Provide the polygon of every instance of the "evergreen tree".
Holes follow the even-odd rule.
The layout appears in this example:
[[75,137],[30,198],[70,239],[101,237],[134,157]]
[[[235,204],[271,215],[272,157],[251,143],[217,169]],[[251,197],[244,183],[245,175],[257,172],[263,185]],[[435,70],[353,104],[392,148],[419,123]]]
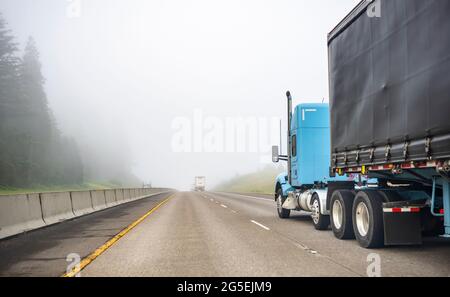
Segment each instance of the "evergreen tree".
[[76,144],[73,139],[63,136],[58,129],[52,113],[49,108],[44,86],[45,81],[36,44],[32,37],[28,40],[22,60],[17,57],[18,47],[5,21],[0,14],[0,186],[19,187],[31,187],[38,184],[45,185],[61,185],[78,184],[83,182],[83,164]]
[[56,128],[52,122],[47,99],[44,87],[45,80],[42,74],[38,51],[35,42],[33,38],[29,38],[22,61],[20,68],[21,94],[21,108],[24,112],[17,119],[21,124],[21,142],[27,149],[22,152],[21,156],[23,168],[22,174],[25,184],[47,184],[51,182],[52,167],[51,144],[59,138],[59,132],[55,132]]
[[18,177],[17,167],[15,155],[17,148],[13,140],[16,138],[15,116],[20,112],[17,103],[20,93],[19,89],[18,68],[20,61],[16,56],[18,48],[8,27],[0,12],[0,185],[9,185],[16,184]]

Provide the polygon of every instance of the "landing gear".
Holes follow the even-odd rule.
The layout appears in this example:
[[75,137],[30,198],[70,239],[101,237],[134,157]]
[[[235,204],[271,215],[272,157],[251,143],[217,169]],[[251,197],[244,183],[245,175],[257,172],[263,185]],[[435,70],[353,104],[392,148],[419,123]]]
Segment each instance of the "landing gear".
[[278,214],[281,219],[286,219],[290,217],[290,212],[292,211],[282,208],[282,206],[286,199],[286,197],[283,197],[282,190],[280,189],[278,189],[277,194],[276,205],[277,203],[277,210]]
[[311,210],[312,214],[311,215],[315,229],[318,230],[328,230],[328,229],[330,225],[330,216],[324,215],[322,215],[320,210],[321,208],[319,196],[316,194],[314,194],[311,201]]
[[333,193],[331,200],[331,216],[331,226],[334,234],[336,238],[341,239],[354,239],[355,235],[354,235],[352,219],[352,210],[354,198],[354,192],[347,190],[338,190]]

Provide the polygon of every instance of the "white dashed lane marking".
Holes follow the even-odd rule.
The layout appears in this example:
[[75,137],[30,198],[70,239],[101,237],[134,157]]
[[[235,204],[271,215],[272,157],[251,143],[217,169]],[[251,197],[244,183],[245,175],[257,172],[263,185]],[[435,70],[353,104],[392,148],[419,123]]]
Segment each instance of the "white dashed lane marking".
[[252,223],[257,225],[262,228],[268,231],[270,231],[270,228],[269,228],[258,222],[253,220],[251,220]]

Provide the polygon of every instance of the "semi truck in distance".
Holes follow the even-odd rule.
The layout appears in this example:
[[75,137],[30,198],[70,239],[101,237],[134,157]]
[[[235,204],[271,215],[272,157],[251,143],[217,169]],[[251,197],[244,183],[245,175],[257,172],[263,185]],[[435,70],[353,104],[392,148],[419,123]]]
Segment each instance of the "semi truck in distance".
[[197,176],[196,178],[195,176],[194,190],[200,192],[204,192],[206,187],[205,185],[206,183],[206,177],[202,176]]
[[328,35],[330,104],[301,104],[292,109],[292,98],[288,91],[288,155],[280,155],[278,146],[273,147],[273,162],[287,161],[288,173],[279,175],[275,182],[275,199],[279,218],[288,219],[292,211],[310,211],[314,227],[319,230],[331,229],[337,239],[356,239],[363,248],[377,248],[387,245],[420,245],[424,235],[450,237],[450,17],[450,0],[412,1],[408,0],[382,1],[380,18],[370,16],[366,13],[372,2],[364,0]]

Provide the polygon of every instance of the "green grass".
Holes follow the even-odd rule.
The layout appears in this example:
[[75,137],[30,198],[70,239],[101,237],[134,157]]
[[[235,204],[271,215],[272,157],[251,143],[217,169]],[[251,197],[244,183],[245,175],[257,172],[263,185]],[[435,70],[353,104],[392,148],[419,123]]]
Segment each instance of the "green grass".
[[227,192],[244,193],[272,194],[273,194],[274,190],[274,185],[276,176],[285,170],[281,167],[268,166],[264,169],[260,171],[236,177],[231,180],[220,185],[213,190],[218,191]]
[[94,190],[107,189],[111,189],[121,187],[120,185],[112,183],[87,182],[79,185],[62,185],[48,186],[38,185],[28,188],[24,188],[0,187],[0,195],[9,195],[20,194],[37,193],[52,192],[73,191]]

